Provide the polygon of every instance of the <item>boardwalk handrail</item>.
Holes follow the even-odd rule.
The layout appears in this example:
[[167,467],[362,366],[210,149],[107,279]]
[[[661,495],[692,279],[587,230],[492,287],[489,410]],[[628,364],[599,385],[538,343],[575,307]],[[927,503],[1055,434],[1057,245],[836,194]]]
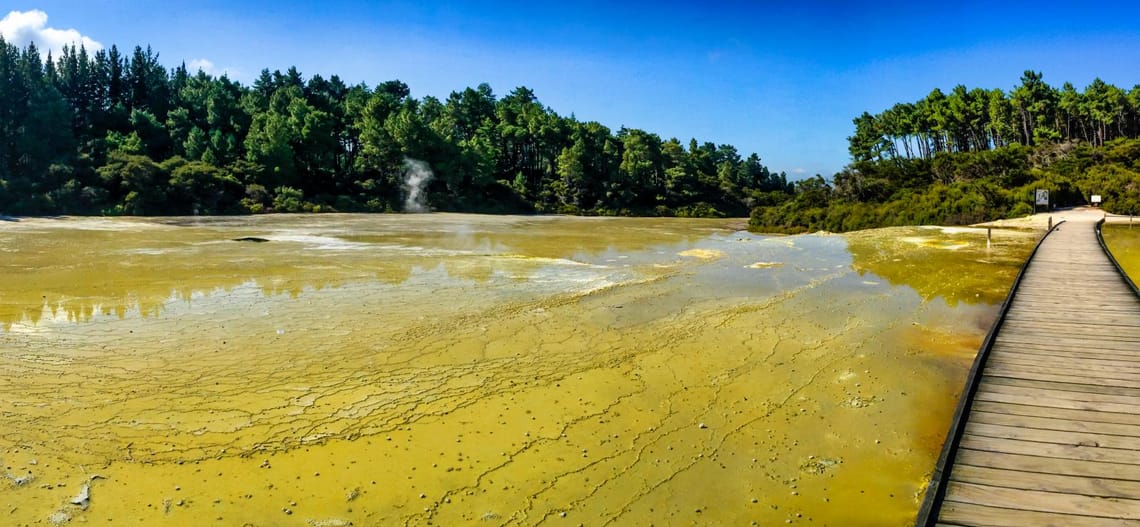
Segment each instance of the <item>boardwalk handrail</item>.
[[1140,298],[1140,290],[1137,286],[1124,270],[1111,252],[1107,247],[1102,235],[1102,226],[1107,222],[1103,218],[1096,223],[1095,229],[1097,240],[1108,259],[1131,290]]
[[959,400],[939,458],[927,488],[915,522],[916,527],[932,527],[936,525],[950,472],[948,466],[961,441],[965,429],[966,419],[978,388],[985,362],[994,344],[998,331],[1006,318],[1011,307],[1012,301],[1032,260],[1048,236],[1066,220],[1062,220],[1052,226],[1038,242],[1020,269],[1000,309],[999,314],[986,336],[974,360],[966,380],[965,390]]

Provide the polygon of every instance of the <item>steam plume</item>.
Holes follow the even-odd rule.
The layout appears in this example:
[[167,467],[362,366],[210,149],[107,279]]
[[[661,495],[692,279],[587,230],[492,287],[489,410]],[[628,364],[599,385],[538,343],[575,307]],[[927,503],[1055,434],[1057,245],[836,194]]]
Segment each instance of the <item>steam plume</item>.
[[426,202],[426,185],[433,179],[434,175],[428,164],[422,161],[405,157],[403,163],[404,167],[403,186],[406,195],[405,204],[405,212],[423,213],[429,211]]

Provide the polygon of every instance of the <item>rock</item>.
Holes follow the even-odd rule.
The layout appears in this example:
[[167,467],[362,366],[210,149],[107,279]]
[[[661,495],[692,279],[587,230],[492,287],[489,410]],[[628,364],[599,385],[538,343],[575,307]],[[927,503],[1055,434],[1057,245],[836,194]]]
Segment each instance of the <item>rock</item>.
[[78,494],[69,501],[69,503],[79,506],[82,510],[86,510],[90,503],[90,485],[85,483],[82,486]]
[[270,241],[267,239],[256,237],[243,237],[239,238],[236,238],[231,241],[241,242],[264,243]]
[[56,511],[49,516],[48,520],[51,524],[56,526],[63,525],[71,521],[71,516],[67,512],[63,511]]
[[317,520],[313,519],[306,520],[306,523],[311,527],[350,527],[354,524],[350,521],[334,518],[332,519]]
[[816,459],[813,455],[808,461],[800,465],[801,472],[807,473],[822,474],[826,472],[830,469],[842,463],[842,459],[836,458],[837,459],[821,458]]

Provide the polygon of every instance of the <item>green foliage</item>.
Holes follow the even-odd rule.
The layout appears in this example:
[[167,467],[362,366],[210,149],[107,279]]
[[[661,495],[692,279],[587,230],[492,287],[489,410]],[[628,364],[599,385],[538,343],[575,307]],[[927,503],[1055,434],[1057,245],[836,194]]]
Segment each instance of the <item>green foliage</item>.
[[162,185],[165,174],[162,167],[147,156],[116,150],[109,157],[106,164],[99,168],[97,172],[104,185],[110,192],[119,213],[133,215],[153,215],[163,213],[166,206],[166,185]]
[[853,120],[855,131],[848,139],[852,162],[828,182],[819,176],[796,183],[792,199],[758,201],[749,221],[752,229],[776,232],[841,231],[891,225],[969,223],[1034,213],[1034,190],[1048,189],[1053,207],[1086,204],[1094,194],[1102,196],[1105,211],[1124,214],[1140,213],[1140,86],[1128,93],[1097,78],[1082,93],[1066,82],[1059,91],[1045,83],[1040,73],[1026,70],[1019,85],[1009,92],[956,86],[948,95],[937,88],[915,103],[900,103],[878,114],[863,113]]
[[769,232],[845,231],[884,226],[937,224],[942,225],[968,224],[1034,213],[1035,189],[1048,189],[1053,206],[1086,205],[1093,194],[1101,195],[1105,211],[1120,214],[1140,214],[1140,139],[1118,139],[1102,147],[1080,146],[1058,148],[1058,143],[1030,147],[1011,145],[990,151],[937,153],[932,162],[891,160],[857,162],[835,175],[833,186],[819,176],[796,183],[795,197],[780,205],[753,208],[750,223],[752,229]]
[[240,201],[241,207],[253,214],[261,213],[266,211],[270,196],[266,188],[258,184],[250,184],[245,187],[245,195]]
[[239,181],[219,168],[200,161],[194,161],[182,165],[172,171],[169,181],[171,201],[170,205],[177,207],[170,212],[182,214],[220,214],[238,211],[235,197],[240,195],[241,185]]
[[303,201],[303,194],[300,190],[285,186],[275,188],[275,194],[272,201],[273,209],[277,212],[302,212],[305,208],[305,204]]
[[948,95],[936,89],[918,102],[898,104],[878,114],[864,113],[853,120],[855,131],[849,138],[849,150],[854,162],[920,158],[929,160],[946,153],[978,152],[996,149],[1009,145],[1038,146],[1061,142],[1079,141],[1100,147],[1117,138],[1140,136],[1140,91],[1134,88],[1130,93],[1096,78],[1082,93],[1066,82],[1060,90],[1047,85],[1040,72],[1026,71],[1021,78],[1021,84],[1008,92],[956,86]]
[[1048,189],[1057,205],[1085,203],[1090,194],[1101,194],[1109,212],[1131,212],[1140,209],[1140,87],[1126,91],[1096,79],[1082,91],[1067,84],[1056,90],[1030,70],[1009,92],[957,86],[948,92],[935,89],[919,100],[856,117],[850,142],[851,164],[829,179],[818,176],[794,183],[729,145],[665,138],[646,130],[623,128],[613,131],[600,124],[562,116],[542,104],[532,90],[521,86],[498,98],[488,84],[451,93],[446,100],[412,97],[412,90],[399,80],[349,86],[335,76],[305,78],[293,67],[284,72],[264,70],[251,87],[181,66],[168,71],[148,47],[121,54],[116,46],[90,54],[82,47],[65,47],[59,58],[46,65],[33,45],[22,50],[0,39],[0,192],[0,211],[10,214],[89,213],[128,214],[202,214],[322,211],[394,211],[403,207],[405,159],[416,159],[430,165],[434,176],[424,189],[430,209],[451,211],[712,216],[752,214],[753,228],[784,231],[843,230],[907,223],[962,223],[1027,212],[1034,188]]
[[615,132],[597,123],[561,116],[541,104],[532,90],[521,86],[500,99],[487,84],[452,93],[446,100],[412,98],[409,86],[395,79],[374,87],[345,85],[338,77],[305,79],[294,67],[284,72],[263,70],[251,87],[182,66],[167,71],[154,50],[137,47],[123,55],[116,46],[90,54],[82,47],[66,47],[59,58],[45,65],[33,45],[22,51],[0,39],[0,205],[4,213],[202,214],[319,211],[390,211],[402,208],[405,158],[429,164],[434,176],[425,190],[431,209],[488,212],[556,212],[580,214],[743,215],[756,204],[781,203],[792,195],[784,174],[771,174],[755,154],[743,159],[731,145],[665,140],[645,130],[623,129]]

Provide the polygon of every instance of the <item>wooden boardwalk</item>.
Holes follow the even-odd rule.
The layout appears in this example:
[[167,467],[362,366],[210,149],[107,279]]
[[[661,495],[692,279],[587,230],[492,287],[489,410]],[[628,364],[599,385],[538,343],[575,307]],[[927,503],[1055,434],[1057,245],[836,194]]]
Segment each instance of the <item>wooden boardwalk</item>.
[[916,525],[1007,526],[1140,526],[1140,300],[1098,244],[1094,223],[1086,219],[1062,223],[1040,244],[1007,303],[1007,308],[983,347],[919,516]]

